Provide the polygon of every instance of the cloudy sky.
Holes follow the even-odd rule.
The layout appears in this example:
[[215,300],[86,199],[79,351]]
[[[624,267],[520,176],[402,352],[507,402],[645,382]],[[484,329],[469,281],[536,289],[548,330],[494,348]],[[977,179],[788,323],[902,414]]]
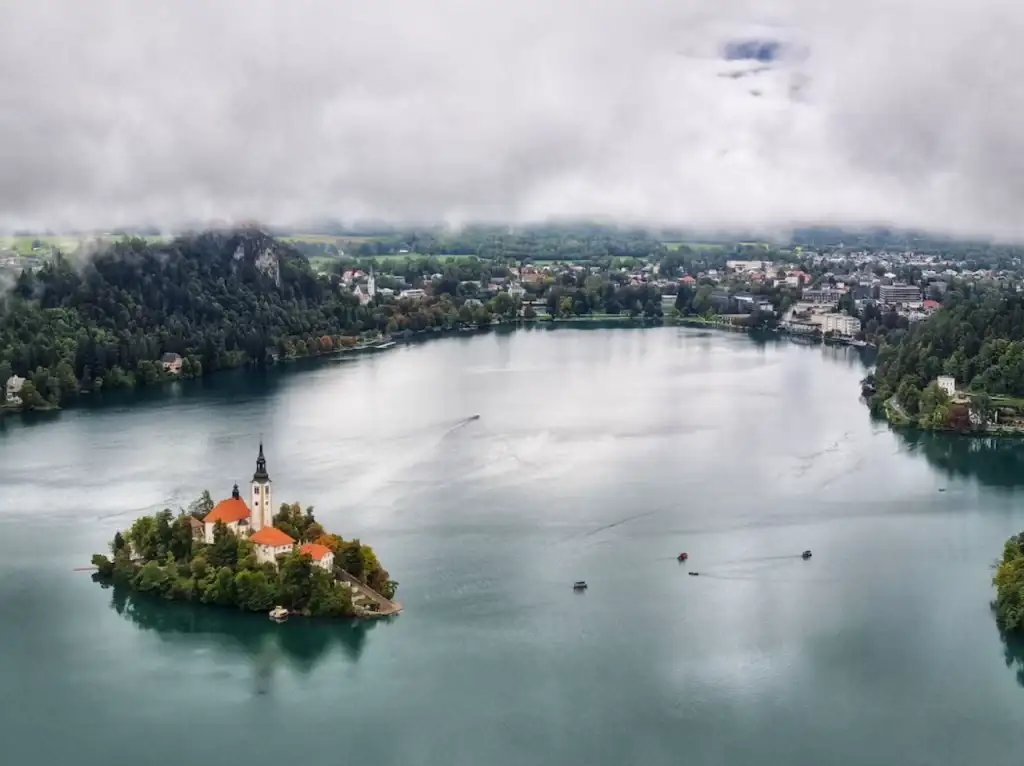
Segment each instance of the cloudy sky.
[[1024,59],[1015,48],[1024,31],[1024,4],[1010,0],[293,0],[0,0],[0,227],[103,228],[124,224],[178,225],[185,221],[254,219],[281,224],[315,218],[516,222],[570,216],[701,226],[784,227],[798,222],[883,223],[1024,240]]

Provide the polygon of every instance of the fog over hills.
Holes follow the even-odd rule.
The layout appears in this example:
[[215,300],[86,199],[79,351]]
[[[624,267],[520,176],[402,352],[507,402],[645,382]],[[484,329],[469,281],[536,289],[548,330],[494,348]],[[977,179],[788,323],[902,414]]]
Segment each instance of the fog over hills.
[[112,0],[38,0],[0,5],[0,168],[0,228],[107,228],[120,225],[176,226],[188,221],[257,219],[270,225],[317,219],[372,219],[400,223],[530,222],[560,217],[771,231],[809,223],[903,226],[956,235],[1024,239],[1024,134],[1017,125],[1024,106],[1024,61],[1013,49],[1024,28],[1024,6],[993,0],[522,0],[355,1],[189,0],[160,4]]

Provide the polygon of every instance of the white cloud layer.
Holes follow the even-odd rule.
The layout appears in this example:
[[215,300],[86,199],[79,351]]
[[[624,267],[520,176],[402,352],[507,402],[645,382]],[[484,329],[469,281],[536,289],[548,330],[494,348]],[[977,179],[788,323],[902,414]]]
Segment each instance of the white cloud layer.
[[[0,226],[68,228],[248,218],[276,224],[319,218],[407,221],[532,221],[554,216],[603,216],[625,221],[707,226],[782,227],[796,223],[885,223],[953,233],[1024,239],[1024,129],[1024,60],[1014,48],[1024,29],[1024,5],[1010,0],[275,0],[0,0]],[[782,55],[769,63],[722,58],[726,42],[746,39],[782,41]]]

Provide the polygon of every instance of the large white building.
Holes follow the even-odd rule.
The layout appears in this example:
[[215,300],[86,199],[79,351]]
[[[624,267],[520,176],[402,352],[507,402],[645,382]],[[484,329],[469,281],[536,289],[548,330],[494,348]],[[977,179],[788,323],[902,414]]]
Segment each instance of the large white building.
[[944,376],[946,375],[937,377],[937,384],[938,388],[951,398],[956,394],[956,384],[955,377],[951,376]]
[[6,386],[6,403],[13,405],[18,405],[22,404],[22,400],[20,394],[26,379],[13,374],[7,381]]
[[895,304],[920,303],[922,298],[920,288],[916,286],[899,283],[880,285],[879,292],[879,297],[881,302],[887,304]]
[[834,334],[846,336],[853,336],[861,330],[861,322],[858,318],[838,313],[824,314],[823,328],[823,332],[833,332]]

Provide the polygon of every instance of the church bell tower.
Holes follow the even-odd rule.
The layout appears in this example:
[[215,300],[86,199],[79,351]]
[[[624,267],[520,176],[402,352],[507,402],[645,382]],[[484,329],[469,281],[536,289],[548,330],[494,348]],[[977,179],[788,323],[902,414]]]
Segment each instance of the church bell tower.
[[266,469],[266,463],[261,440],[256,468],[251,484],[251,501],[252,521],[251,528],[254,533],[265,526],[272,526],[273,509],[272,498],[272,484]]

